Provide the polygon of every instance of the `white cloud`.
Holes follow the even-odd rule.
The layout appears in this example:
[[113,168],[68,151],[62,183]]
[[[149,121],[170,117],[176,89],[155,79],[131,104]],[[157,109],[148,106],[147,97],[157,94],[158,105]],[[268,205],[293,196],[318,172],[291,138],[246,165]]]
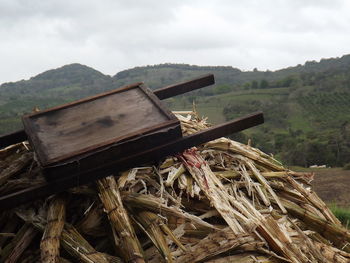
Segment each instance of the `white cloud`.
[[45,70],[76,62],[88,65],[107,74],[114,74],[121,70],[137,66],[169,62],[205,65],[230,65],[246,70],[256,67],[271,70],[303,63],[307,60],[318,60],[324,57],[340,56],[349,52],[350,42],[350,17],[348,13],[350,6],[349,1],[303,0],[268,0],[264,1],[250,0],[244,1],[232,0],[156,1],[116,0],[87,1],[49,0],[45,1],[37,0],[30,1],[22,0],[0,0],[0,83],[28,78]]

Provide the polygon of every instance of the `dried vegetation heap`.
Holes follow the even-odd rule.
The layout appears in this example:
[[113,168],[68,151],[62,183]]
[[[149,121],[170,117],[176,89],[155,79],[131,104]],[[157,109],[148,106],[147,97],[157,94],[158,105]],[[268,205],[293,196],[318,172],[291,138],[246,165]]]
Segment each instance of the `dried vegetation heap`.
[[[107,177],[87,186],[78,187],[58,195],[0,213],[0,262],[188,262],[244,262],[350,262],[350,232],[342,226],[324,203],[310,188],[312,174],[291,172],[270,156],[248,145],[244,145],[226,138],[221,138],[165,159],[154,166],[136,167],[119,175]],[[43,179],[28,144],[22,143],[0,150],[0,195],[42,183]],[[204,118],[200,120],[194,112],[184,112],[176,116],[181,120],[183,133],[187,135],[209,127]]]

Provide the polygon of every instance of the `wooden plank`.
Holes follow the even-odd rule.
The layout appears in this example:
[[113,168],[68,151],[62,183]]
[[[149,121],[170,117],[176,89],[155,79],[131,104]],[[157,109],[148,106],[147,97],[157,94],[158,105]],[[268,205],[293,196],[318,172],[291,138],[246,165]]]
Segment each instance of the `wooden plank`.
[[0,149],[8,146],[14,144],[27,140],[27,135],[24,130],[19,130],[17,131],[3,135],[0,138]]
[[42,185],[0,197],[0,210],[6,210],[31,201],[48,196],[52,194],[61,192],[69,188],[79,186],[110,175],[129,168],[149,162],[158,161],[162,158],[168,155],[175,154],[193,146],[201,144],[211,140],[237,132],[260,124],[264,122],[262,111],[240,118],[236,119],[220,125],[215,126],[206,130],[181,138],[175,140],[144,151],[136,153],[130,156],[126,156],[102,167],[95,167],[95,168],[80,174],[77,174],[71,177],[65,177],[57,181],[43,184]]
[[92,152],[88,154],[75,156],[62,162],[60,162],[43,167],[43,172],[47,180],[50,181],[56,180],[64,176],[70,176],[73,174],[81,173],[83,171],[91,169],[91,167],[96,167],[110,163],[117,159],[130,155],[132,155],[137,152],[143,151],[168,142],[170,138],[178,138],[182,137],[181,127],[179,123],[176,127],[172,124],[168,127],[164,127],[148,134],[141,134],[132,138],[104,148],[96,149]]
[[178,95],[191,91],[202,88],[207,86],[212,85],[215,83],[214,76],[213,74],[208,74],[192,80],[179,83],[161,88],[153,91],[156,96],[161,100]]
[[[104,94],[91,97],[74,103],[70,103],[65,105],[34,114],[27,115],[23,117],[24,125],[30,140],[35,150],[38,154],[39,162],[44,166],[63,161],[78,155],[92,153],[97,149],[108,146],[138,135],[150,133],[171,125],[179,126],[179,122],[173,114],[162,105],[157,97],[150,91],[146,88],[135,84],[130,86],[112,91]],[[168,139],[175,139],[170,135]],[[176,136],[181,136],[180,131]]]

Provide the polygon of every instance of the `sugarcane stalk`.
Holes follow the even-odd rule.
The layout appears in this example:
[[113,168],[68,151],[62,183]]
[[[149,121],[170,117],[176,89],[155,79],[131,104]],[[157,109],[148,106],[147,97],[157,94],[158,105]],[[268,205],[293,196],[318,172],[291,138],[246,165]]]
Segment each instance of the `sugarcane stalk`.
[[0,196],[3,195],[9,194],[13,192],[21,190],[39,185],[45,183],[45,181],[44,177],[37,176],[36,178],[20,177],[22,178],[14,179],[10,179],[3,183],[0,187]]
[[72,262],[66,259],[61,257],[60,259],[59,257],[59,263],[70,263]]
[[131,193],[127,192],[122,195],[123,201],[127,206],[131,208],[135,208],[146,209],[155,213],[159,213],[167,216],[172,216],[185,219],[186,221],[197,225],[202,226],[208,229],[217,229],[216,227],[208,223],[196,216],[192,214],[186,212],[177,207],[169,206],[165,205],[162,200],[158,198],[151,195],[140,194],[136,193]]
[[209,142],[205,144],[205,148],[214,149],[220,150],[226,152],[230,152],[239,154],[253,160],[258,164],[269,169],[271,171],[285,171],[286,169],[270,156],[256,149],[237,142],[231,140],[226,138],[220,138]]
[[337,225],[341,225],[341,224],[340,220],[335,217],[334,215],[326,205],[313,191],[309,190],[306,189],[292,178],[288,177],[284,179],[289,182],[292,187],[298,191],[315,207],[324,215],[326,219]]
[[76,224],[76,227],[79,232],[83,234],[86,234],[90,236],[97,237],[106,236],[107,232],[102,223],[103,223],[103,216],[104,212],[95,205],[94,205],[85,213],[83,218]]
[[119,190],[115,181],[114,177],[111,176],[97,181],[97,187],[98,185],[100,199],[104,206],[106,212],[110,221],[115,237],[116,247],[120,249],[124,259],[127,262],[131,262],[140,263],[145,262],[142,248],[136,235],[127,212],[123,205]]
[[13,154],[17,151],[23,149],[24,149],[24,147],[23,142],[15,144],[6,147],[2,149],[0,149],[0,159],[4,159]]
[[168,236],[178,247],[184,251],[188,251],[187,250],[184,246],[178,239],[171,230],[165,223],[162,223],[159,225],[161,229],[162,229],[164,233],[168,235]]
[[176,179],[182,174],[186,171],[183,165],[179,165],[181,166],[179,168],[175,168],[170,171],[167,179],[165,183],[166,186],[171,187]]
[[[102,263],[109,263],[110,261],[104,253],[101,253],[95,250],[73,226],[67,223],[66,222],[61,235],[61,245],[66,251],[80,262],[85,263],[93,263],[97,262]],[[35,214],[35,212],[30,210],[20,210],[16,212],[18,216],[28,223],[31,223],[34,227],[43,232],[45,231],[46,220],[39,215]],[[117,257],[113,257],[115,262],[121,263],[122,261]]]
[[269,256],[264,256],[254,253],[243,253],[241,254],[228,256],[212,259],[208,261],[203,262],[206,263],[258,263],[256,262],[263,263],[282,263],[282,261],[275,258],[273,258]]
[[[253,222],[259,233],[267,242],[271,246],[273,250],[279,253],[295,263],[305,262],[305,256],[297,251],[297,248],[292,245],[288,235],[280,231],[277,223],[271,218],[265,218],[248,202],[242,197],[240,199],[236,200],[228,194],[222,184],[212,172],[202,157],[193,149],[184,152],[183,155],[184,160],[183,161],[186,167],[209,199],[228,224],[235,234],[241,233],[248,230],[249,223]],[[232,221],[236,216],[244,228],[237,229],[234,223],[239,221]],[[270,187],[266,181],[263,182],[269,187]],[[275,194],[274,199],[278,200]],[[278,231],[278,235],[274,234]],[[284,245],[288,243],[288,247]],[[253,168],[250,163],[250,168]],[[253,170],[253,173],[258,172]]]
[[285,199],[282,199],[282,203],[291,214],[298,218],[307,226],[311,229],[319,233],[324,237],[332,242],[337,248],[342,249],[347,252],[350,252],[350,246],[348,245],[350,242],[350,231],[344,228],[343,226],[335,224],[331,222],[321,218],[312,213],[296,204]]
[[[286,215],[287,211],[283,206],[278,197],[267,181],[254,166],[250,161],[246,159],[245,161],[247,166],[249,167],[255,177],[259,182],[272,196],[276,201],[276,202],[284,215],[285,213]],[[243,159],[244,161],[244,158]]]
[[221,254],[229,251],[233,251],[237,248],[242,247],[242,245],[247,244],[253,245],[257,249],[262,247],[264,243],[255,240],[251,235],[242,233],[238,235],[234,234],[230,228],[226,228],[226,229],[210,234],[205,238],[200,241],[196,244],[188,248],[188,253],[183,252],[176,260],[175,262],[182,263],[190,263],[201,262],[209,258],[217,256]]
[[155,214],[151,212],[145,211],[140,211],[142,212],[138,212],[134,213],[135,218],[150,239],[159,251],[163,257],[166,261],[166,262],[173,263],[173,261],[171,253],[166,241],[164,234],[160,227],[160,224],[164,224],[163,223],[159,217]]
[[106,256],[102,253],[96,251],[79,233],[74,227],[66,223],[64,231],[62,233],[61,245],[67,252],[75,258],[82,262],[87,263],[99,262],[104,263],[108,263],[109,261]]
[[[14,237],[15,235],[14,231],[18,226],[18,225],[22,224],[17,216],[11,211],[11,212],[8,211],[3,213],[3,218],[1,218],[0,223],[1,227],[2,226],[0,230],[1,233],[8,233],[13,235]],[[11,236],[5,235],[1,235],[0,238],[0,251],[2,250],[4,245],[10,237]]]
[[333,247],[332,246],[317,242],[314,242],[314,244],[322,254],[326,259],[327,257],[328,262],[334,262],[345,263],[349,263],[350,261],[350,253],[348,253]]
[[22,154],[18,159],[17,159],[11,163],[9,167],[0,172],[0,186],[4,184],[8,179],[15,175],[28,165],[33,159],[33,153],[30,152]]
[[60,258],[60,252],[59,254],[60,246],[60,240],[62,231],[64,227],[65,221],[65,200],[62,196],[58,196],[51,200],[48,210],[47,215],[47,222],[41,241],[40,245],[41,251],[41,259],[43,263],[55,263],[59,262]]
[[29,224],[28,225],[27,223],[22,226],[13,239],[1,252],[0,255],[0,262],[9,263],[13,263],[17,261],[25,250],[30,244],[34,238],[36,236],[37,232],[35,228]]
[[196,153],[194,149],[184,151],[182,160],[185,166],[206,196],[210,200],[212,204],[225,220],[232,230],[236,234],[244,232],[243,225],[244,227],[244,223],[248,221],[248,218],[233,207],[231,205],[229,199],[229,195],[227,191],[221,182],[212,172],[209,167],[205,162],[203,158]]

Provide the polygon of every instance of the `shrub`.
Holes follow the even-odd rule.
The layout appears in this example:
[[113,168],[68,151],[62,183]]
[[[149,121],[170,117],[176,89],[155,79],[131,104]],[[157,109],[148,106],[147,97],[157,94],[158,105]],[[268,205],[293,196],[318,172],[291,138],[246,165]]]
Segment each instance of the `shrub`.
[[348,163],[344,165],[343,169],[346,170],[350,170],[350,163]]
[[331,205],[330,208],[335,216],[341,221],[343,225],[349,227],[350,225],[350,209],[343,208],[339,207],[336,205]]

